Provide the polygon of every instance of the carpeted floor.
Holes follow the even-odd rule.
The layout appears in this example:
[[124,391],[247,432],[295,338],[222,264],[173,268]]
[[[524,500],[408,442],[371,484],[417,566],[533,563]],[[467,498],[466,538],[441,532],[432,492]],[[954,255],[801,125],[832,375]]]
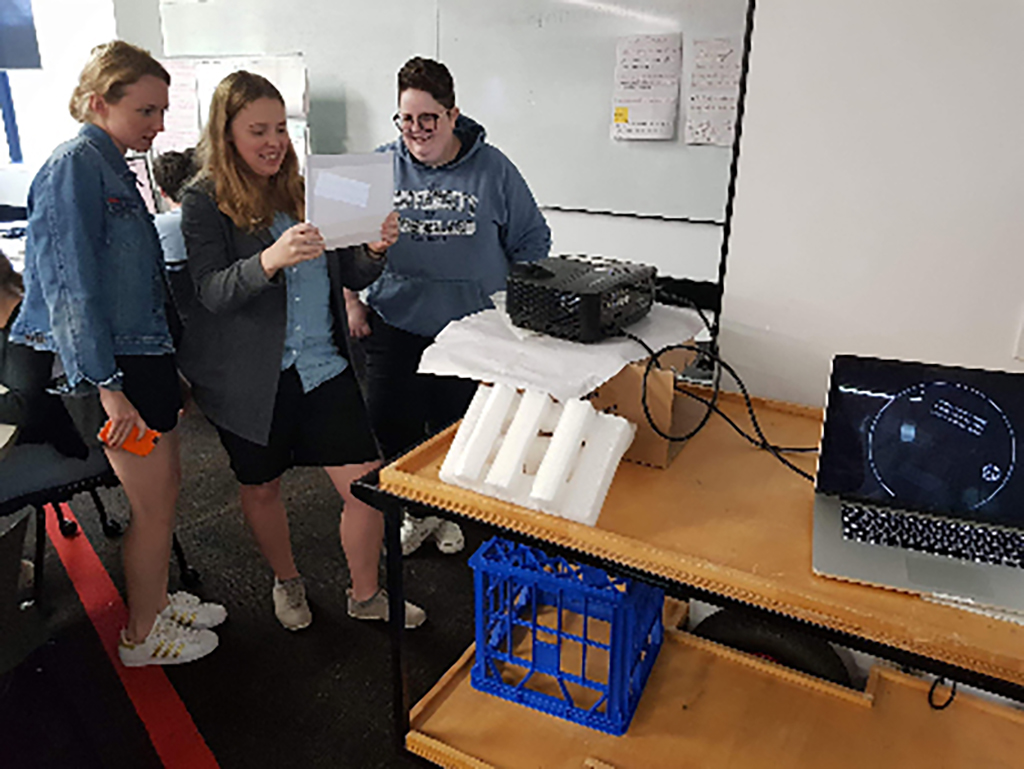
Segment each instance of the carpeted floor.
[[[287,473],[283,485],[297,561],[305,577],[315,622],[309,629],[292,634],[276,623],[271,604],[272,575],[257,552],[240,515],[236,486],[213,428],[194,411],[181,423],[184,477],[177,532],[190,561],[202,574],[201,595],[226,604],[230,618],[220,631],[220,646],[209,658],[164,670],[220,767],[395,767],[419,765],[394,753],[391,726],[388,641],[384,624],[357,622],[346,617],[344,593],[348,578],[337,535],[340,501],[322,470],[300,469]],[[161,763],[51,544],[45,572],[48,640],[15,670],[0,678],[0,765],[6,769],[26,767],[159,767]],[[408,596],[428,610],[428,623],[407,635],[406,654],[411,698],[414,703],[472,642],[472,574],[465,559],[488,534],[484,529],[466,529],[467,549],[457,556],[442,556],[430,542],[405,561]],[[104,537],[89,496],[80,495],[71,505],[95,551],[123,595],[119,542]],[[121,490],[101,492],[113,517],[127,520],[127,506]],[[178,572],[171,566],[172,590],[178,588]]]

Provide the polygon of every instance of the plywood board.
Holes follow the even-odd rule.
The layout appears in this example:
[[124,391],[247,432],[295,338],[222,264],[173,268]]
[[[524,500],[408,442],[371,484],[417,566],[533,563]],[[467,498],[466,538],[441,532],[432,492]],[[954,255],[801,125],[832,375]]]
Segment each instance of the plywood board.
[[578,769],[583,766],[606,767],[762,769],[767,766],[843,769],[935,769],[939,767],[1018,767],[1024,746],[1024,712],[960,694],[946,711],[932,710],[927,702],[928,683],[884,667],[873,668],[867,692],[854,692],[682,633],[669,633],[627,735],[614,737],[473,690],[467,677],[473,661],[472,647],[413,710],[407,746],[414,753],[445,767],[544,767],[548,769]]
[[[436,475],[455,430],[450,428],[381,471],[380,484],[385,491],[437,506],[492,525],[531,536],[797,618],[1024,685],[1024,627],[924,601],[920,597],[816,576],[811,569],[813,485],[781,465],[772,455],[751,446],[720,419],[712,418],[704,430],[686,445],[668,469],[656,469],[629,463],[621,463],[595,528],[528,510],[442,483]],[[822,412],[779,402],[757,401],[757,414],[767,437],[779,446],[816,446],[820,438]],[[743,401],[726,396],[721,406],[737,423],[749,425]],[[794,462],[813,474],[815,455],[791,455]]]

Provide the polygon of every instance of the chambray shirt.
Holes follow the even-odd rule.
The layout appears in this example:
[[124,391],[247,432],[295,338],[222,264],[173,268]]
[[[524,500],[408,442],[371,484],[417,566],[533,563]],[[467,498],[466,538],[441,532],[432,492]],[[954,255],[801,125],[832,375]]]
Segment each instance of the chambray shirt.
[[[332,337],[332,318],[330,312],[330,285],[326,257],[322,256],[284,269],[287,289],[287,322],[281,368],[282,372],[294,365],[300,378],[305,393],[343,372],[349,363],[338,351]],[[297,223],[291,216],[278,212],[269,230],[275,241],[289,228]]]

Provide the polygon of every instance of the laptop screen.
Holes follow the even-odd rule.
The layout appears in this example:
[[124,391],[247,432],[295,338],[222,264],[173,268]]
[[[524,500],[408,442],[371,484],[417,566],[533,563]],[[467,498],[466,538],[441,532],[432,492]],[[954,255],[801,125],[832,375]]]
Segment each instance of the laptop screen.
[[934,513],[973,521],[1024,529],[1024,469],[1020,468],[1018,437],[1024,430],[1024,374],[1018,374],[841,355],[834,357],[817,478],[818,492],[914,511]]

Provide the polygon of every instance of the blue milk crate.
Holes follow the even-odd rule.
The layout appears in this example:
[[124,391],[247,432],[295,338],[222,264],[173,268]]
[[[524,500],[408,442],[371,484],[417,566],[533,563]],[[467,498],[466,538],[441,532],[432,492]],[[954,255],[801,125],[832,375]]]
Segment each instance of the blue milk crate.
[[483,544],[468,561],[474,570],[476,613],[476,653],[470,681],[475,689],[617,736],[626,732],[663,641],[662,611],[664,591],[641,582],[605,573],[601,569],[546,555],[540,550],[495,537]]

